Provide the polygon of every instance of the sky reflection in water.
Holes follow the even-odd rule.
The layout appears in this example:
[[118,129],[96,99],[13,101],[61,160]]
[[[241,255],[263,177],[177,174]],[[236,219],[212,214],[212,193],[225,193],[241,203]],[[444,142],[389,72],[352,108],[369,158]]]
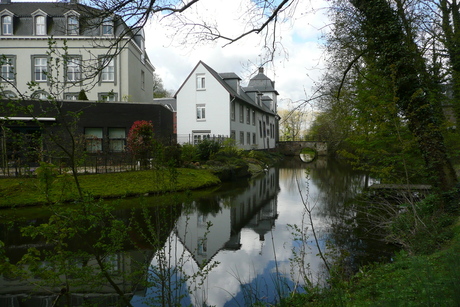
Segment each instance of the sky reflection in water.
[[[304,281],[295,262],[291,261],[294,249],[299,253],[305,246],[299,241],[294,240],[292,225],[308,229],[305,262],[309,267],[308,271],[315,282],[325,274],[323,262],[316,256],[318,252],[299,192],[299,187],[308,204],[313,207],[313,221],[320,240],[319,244],[324,248],[328,236],[330,219],[326,215],[330,204],[326,204],[330,190],[324,188],[320,173],[329,171],[325,160],[318,160],[312,164],[296,163],[292,166],[273,168],[264,176],[250,181],[245,189],[238,189],[239,194],[225,193],[218,197],[219,211],[212,213],[201,213],[197,210],[181,216],[177,222],[176,229],[169,237],[165,247],[169,254],[171,263],[178,263],[186,275],[193,275],[200,271],[199,264],[205,264],[203,268],[212,268],[204,277],[179,283],[182,288],[175,295],[184,295],[180,305],[242,306],[259,301],[271,303],[279,299],[278,295],[286,295],[295,289],[302,292]],[[159,288],[150,288],[144,296],[135,296],[132,301],[135,306],[145,306],[149,296],[159,295]],[[334,199],[337,205],[343,204],[344,199]],[[363,176],[355,181],[360,185],[364,183]],[[306,167],[311,169],[308,178],[305,173]],[[158,265],[158,260],[152,259],[152,265]]]

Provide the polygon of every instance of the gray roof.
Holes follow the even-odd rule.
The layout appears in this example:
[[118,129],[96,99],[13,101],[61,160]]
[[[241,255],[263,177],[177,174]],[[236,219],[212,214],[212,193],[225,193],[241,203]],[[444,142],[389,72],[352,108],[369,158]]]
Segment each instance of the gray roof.
[[160,104],[165,106],[172,110],[174,112],[176,111],[177,107],[177,102],[175,98],[154,98],[153,101],[154,104]]
[[232,72],[228,72],[230,73],[219,73],[220,77],[225,80],[226,79],[236,79],[241,80],[241,78],[236,74]]
[[30,17],[32,13],[39,9],[40,9],[46,13],[51,17],[63,16],[64,13],[70,10],[74,10],[81,13],[82,12],[88,14],[93,14],[100,11],[95,9],[88,6],[76,3],[56,2],[19,2],[3,3],[3,1],[0,5],[0,12],[6,9],[13,13],[17,17]]
[[245,92],[243,88],[238,92],[230,85],[225,81],[221,75],[227,76],[232,76],[232,78],[225,78],[228,79],[235,79],[234,76],[235,76],[239,79],[237,75],[233,73],[226,73],[220,74],[203,62],[199,61],[198,63],[189,75],[181,86],[176,93],[174,97],[176,98],[178,93],[180,92],[183,86],[192,75],[196,68],[201,64],[207,69],[210,73],[228,92],[231,96],[249,105],[266,113],[275,114],[274,112],[270,110],[267,106],[263,104],[259,105]]
[[264,92],[273,92],[277,94],[279,93],[275,90],[274,83],[274,82],[269,79],[264,73],[264,71],[263,67],[260,67],[257,75],[250,79],[249,83],[248,84],[248,91],[252,88],[259,91]]
[[14,15],[13,24],[13,36],[28,36],[33,35],[33,13],[39,10],[43,11],[47,17],[47,36],[53,35],[57,36],[62,35],[66,35],[65,27],[66,23],[66,13],[73,11],[79,13],[79,36],[96,36],[100,35],[100,31],[99,27],[103,18],[109,17],[113,17],[115,31],[115,35],[120,35],[128,30],[123,20],[119,17],[109,12],[78,3],[76,1],[66,2],[10,2],[6,0],[2,0],[0,4],[0,13],[10,12]]

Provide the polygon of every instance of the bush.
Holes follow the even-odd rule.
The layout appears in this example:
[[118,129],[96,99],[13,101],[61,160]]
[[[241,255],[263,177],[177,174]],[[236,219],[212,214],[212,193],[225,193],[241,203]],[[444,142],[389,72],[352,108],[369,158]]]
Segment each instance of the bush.
[[199,143],[197,147],[198,149],[198,155],[200,159],[200,160],[205,161],[209,160],[212,155],[216,153],[220,150],[222,146],[220,142],[214,140],[204,139]]
[[226,139],[223,143],[222,146],[218,152],[218,154],[221,156],[234,157],[240,157],[240,156],[243,151],[243,150],[238,149],[237,145],[236,147],[236,142],[234,139],[228,138],[230,139]]
[[164,157],[169,165],[176,167],[180,167],[182,160],[181,154],[182,156],[182,149],[180,145],[176,145],[174,146],[166,146],[164,149]]
[[187,164],[192,162],[196,162],[198,159],[198,151],[196,147],[192,144],[183,144],[181,148],[180,158],[182,162],[182,163]]

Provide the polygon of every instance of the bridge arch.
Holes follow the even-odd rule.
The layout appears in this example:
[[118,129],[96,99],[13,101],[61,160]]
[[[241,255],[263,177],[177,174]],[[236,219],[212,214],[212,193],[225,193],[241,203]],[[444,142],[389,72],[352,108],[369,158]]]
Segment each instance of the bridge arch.
[[319,156],[327,155],[327,142],[321,141],[281,141],[277,143],[277,150],[282,154],[289,156],[294,156],[299,155],[302,149],[307,148],[311,148],[315,150]]

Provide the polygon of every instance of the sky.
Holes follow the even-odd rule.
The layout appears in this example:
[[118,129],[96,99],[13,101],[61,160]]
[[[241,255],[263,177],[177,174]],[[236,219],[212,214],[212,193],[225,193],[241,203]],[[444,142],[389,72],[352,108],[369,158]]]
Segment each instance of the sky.
[[[200,60],[207,64],[219,73],[234,72],[241,78],[243,87],[256,73],[263,60],[263,35],[253,34],[235,43],[225,46],[226,41],[217,41],[211,42],[198,39],[192,36],[185,37],[186,29],[177,27],[173,30],[169,27],[171,19],[156,15],[149,20],[145,27],[147,53],[156,70],[157,75],[161,78],[165,89],[175,93]],[[285,23],[279,23],[277,27],[281,38],[273,61],[264,65],[264,72],[275,83],[275,87],[279,93],[278,100],[279,108],[291,108],[302,102],[311,98],[314,84],[319,81],[323,71],[324,53],[321,47],[321,37],[327,29],[328,22],[327,17],[326,0],[298,0],[298,5],[289,11],[289,17]],[[248,23],[244,20],[252,0],[201,0],[181,15],[192,19],[203,19],[209,24],[217,24],[223,35],[236,36],[244,31]],[[15,2],[40,1],[38,0],[11,0]],[[179,36],[173,36],[175,31],[179,32]]]
[[[238,42],[224,46],[226,41],[208,42],[190,36],[184,40],[180,35],[185,34],[186,28],[177,37],[173,37],[174,32],[166,26],[172,20],[153,18],[145,27],[147,52],[152,63],[156,67],[156,72],[162,80],[165,89],[175,92],[185,80],[199,61],[203,61],[219,73],[228,72],[235,72],[242,80],[242,84],[246,85],[250,77],[255,75],[263,59],[263,36],[253,34]],[[327,28],[327,19],[324,1],[313,1],[306,0],[299,3],[295,9],[294,15],[285,23],[278,26],[281,36],[281,44],[277,51],[273,62],[264,65],[265,74],[275,82],[275,86],[279,94],[278,100],[281,107],[286,106],[289,99],[295,102],[309,99],[312,94],[312,87],[321,78],[324,58],[323,50],[320,44],[322,34]],[[234,0],[230,1],[200,0],[194,8],[186,11],[184,15],[190,18],[203,18],[210,24],[217,23],[223,35],[236,35],[242,32],[246,24],[242,17],[247,10],[250,0]]]

